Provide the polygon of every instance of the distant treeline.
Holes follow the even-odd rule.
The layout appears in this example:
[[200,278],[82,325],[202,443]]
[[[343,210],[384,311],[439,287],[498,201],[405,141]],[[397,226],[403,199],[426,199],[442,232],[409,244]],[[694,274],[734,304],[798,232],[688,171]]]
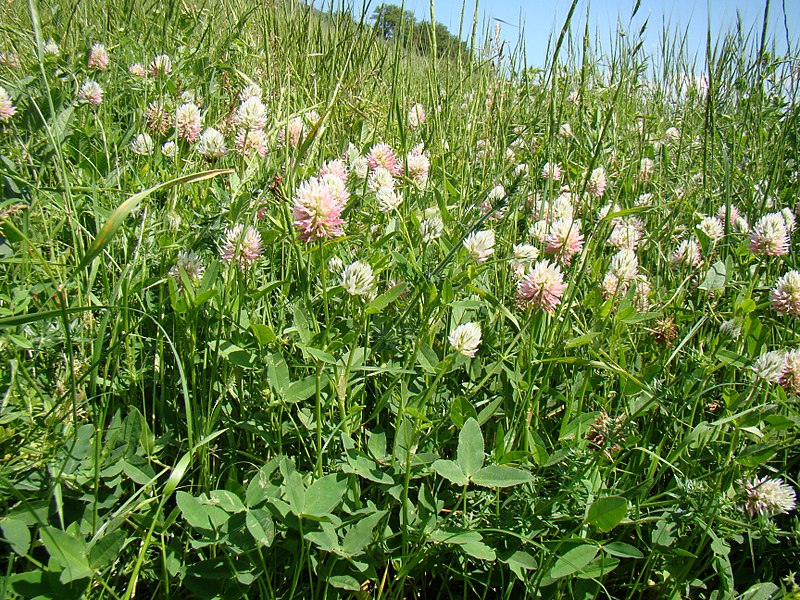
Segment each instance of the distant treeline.
[[384,3],[377,7],[373,13],[372,18],[379,34],[385,39],[391,39],[399,42],[409,50],[413,50],[421,54],[431,54],[433,40],[435,35],[437,56],[441,57],[460,58],[465,59],[469,57],[467,45],[457,37],[451,34],[443,24],[437,22],[433,27],[430,21],[417,21],[413,13],[398,6]]

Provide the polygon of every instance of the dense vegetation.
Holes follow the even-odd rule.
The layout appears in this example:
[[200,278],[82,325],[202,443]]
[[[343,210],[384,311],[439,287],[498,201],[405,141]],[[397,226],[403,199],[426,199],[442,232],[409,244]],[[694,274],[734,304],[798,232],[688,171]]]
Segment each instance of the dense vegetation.
[[546,65],[530,69],[488,32],[479,51],[387,7],[320,12],[290,1],[228,0],[203,4],[17,0],[0,5],[0,542],[0,596],[11,598],[255,597],[274,598],[733,598],[797,597],[800,531],[795,505],[799,471],[800,279],[798,257],[798,51],[779,51],[768,28],[710,39],[707,64],[697,68],[679,33],[665,32],[658,52],[648,55],[638,15],[608,49],[570,25],[555,33]]

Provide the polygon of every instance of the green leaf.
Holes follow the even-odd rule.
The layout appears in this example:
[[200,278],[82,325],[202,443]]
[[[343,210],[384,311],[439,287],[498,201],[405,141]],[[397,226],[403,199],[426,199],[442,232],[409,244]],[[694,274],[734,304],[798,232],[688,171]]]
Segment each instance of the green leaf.
[[227,512],[232,514],[246,511],[246,507],[239,497],[230,491],[218,489],[219,490],[212,490],[210,493],[211,500],[218,506]]
[[118,529],[104,536],[96,541],[92,546],[89,552],[89,562],[92,568],[99,570],[111,565],[119,555],[127,539],[125,531]]
[[347,480],[341,476],[332,474],[323,477],[313,482],[306,491],[305,498],[305,504],[302,512],[304,516],[311,516],[319,518],[329,516],[333,509],[338,505],[347,489]]
[[234,169],[217,169],[188,175],[164,182],[135,194],[123,202],[111,215],[106,223],[97,235],[78,265],[76,271],[80,271],[89,265],[105,248],[110,242],[129,214],[137,208],[140,202],[154,192],[171,187],[200,181],[215,177],[222,174],[232,173]]
[[477,418],[477,412],[473,405],[466,398],[459,396],[454,399],[450,409],[450,418],[454,425],[460,429],[463,427],[467,419],[472,418]]
[[285,486],[286,498],[293,513],[298,516],[302,515],[304,510],[306,495],[305,487],[303,483],[301,475],[297,472],[293,470],[288,476],[285,481]]
[[246,516],[246,527],[257,543],[262,546],[269,547],[275,539],[275,527],[270,513],[265,510],[257,508],[252,508],[247,511]]
[[263,346],[276,341],[276,336],[273,330],[269,326],[261,324],[251,323],[250,327],[259,346]]
[[440,476],[457,485],[464,486],[468,484],[469,480],[457,463],[453,461],[440,459],[435,461],[432,465],[433,470]]
[[460,545],[461,549],[468,555],[480,560],[493,561],[496,559],[496,552],[489,546],[481,541],[473,541]]
[[596,527],[599,532],[608,532],[621,522],[627,514],[627,501],[624,497],[618,496],[607,496],[596,499],[588,510],[587,522]]
[[[223,340],[219,342],[219,352],[222,357],[230,363],[240,367],[249,368],[253,366],[255,361],[254,355],[248,351],[227,340]],[[208,341],[209,348],[213,351],[217,346],[217,341]]]
[[617,541],[607,544],[602,547],[605,552],[611,555],[623,558],[635,558],[637,559],[644,558],[644,554],[634,546],[623,542]]
[[476,419],[470,417],[465,423],[459,435],[457,454],[457,462],[466,477],[470,478],[482,467],[484,460],[484,440],[478,423]]
[[570,339],[565,342],[564,347],[567,348],[572,348],[581,346],[589,343],[599,336],[603,334],[600,332],[593,331]]
[[568,576],[580,571],[590,563],[596,555],[599,549],[597,546],[593,545],[584,544],[571,549],[558,558],[555,562],[550,572],[550,578],[556,579]]
[[665,547],[670,547],[675,540],[674,534],[675,528],[675,524],[662,519],[657,522],[655,528],[652,533],[652,542],[657,545]]
[[472,476],[472,480],[475,484],[483,487],[498,488],[514,486],[531,481],[532,477],[530,473],[517,468],[501,465],[490,465],[480,469]]
[[41,539],[49,554],[63,569],[60,576],[60,581],[64,584],[91,576],[95,573],[88,563],[87,547],[84,540],[78,540],[65,532],[54,527],[46,526],[40,529]]
[[725,263],[721,261],[718,261],[710,267],[703,281],[698,287],[701,289],[708,291],[714,291],[723,290],[726,284],[727,270]]
[[30,531],[27,524],[18,518],[10,518],[0,522],[0,529],[14,552],[21,556],[25,556],[30,548],[31,538]]
[[363,551],[365,547],[372,543],[374,536],[373,530],[387,512],[382,510],[373,513],[365,517],[361,517],[357,523],[351,527],[344,537],[342,543],[343,549],[349,554],[354,555]]
[[771,459],[781,447],[780,443],[775,442],[764,444],[754,444],[749,446],[738,455],[736,460],[741,464],[750,467],[755,467],[764,463]]
[[404,292],[407,285],[406,283],[400,283],[395,285],[384,293],[376,297],[366,308],[366,314],[373,314],[381,312],[385,308],[399,297]]
[[322,350],[313,347],[307,346],[301,346],[302,351],[308,354],[312,357],[324,363],[331,364],[337,364],[336,358],[332,355]]
[[576,575],[578,578],[585,579],[597,579],[616,569],[620,565],[620,560],[617,558],[601,554],[579,571]]

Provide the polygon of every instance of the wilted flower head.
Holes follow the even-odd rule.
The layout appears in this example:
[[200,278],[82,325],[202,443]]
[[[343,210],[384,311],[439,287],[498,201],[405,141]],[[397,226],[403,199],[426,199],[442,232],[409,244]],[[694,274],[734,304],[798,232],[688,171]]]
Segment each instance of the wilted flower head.
[[774,309],[781,315],[791,315],[796,317],[800,316],[800,271],[793,270],[780,277],[771,292],[770,298]]
[[153,101],[148,105],[147,116],[148,129],[153,133],[161,136],[165,135],[170,125],[170,117],[163,105],[157,101]]
[[786,221],[784,217],[781,213],[768,213],[759,219],[750,234],[750,249],[753,254],[772,256],[779,256],[788,254],[789,246],[789,233],[786,227]]
[[176,263],[171,269],[169,273],[175,280],[180,290],[181,284],[180,270],[182,269],[193,284],[199,283],[203,276],[205,268],[202,259],[194,252],[179,252]]
[[778,383],[788,392],[796,395],[800,395],[800,350],[789,350],[785,355],[784,370]]
[[468,322],[457,327],[448,335],[448,340],[456,352],[473,359],[482,341],[481,335],[482,335],[480,324],[473,322]]
[[544,180],[561,181],[561,169],[557,163],[548,162],[543,166],[541,175]]
[[646,157],[641,159],[640,163],[640,167],[638,177],[639,180],[645,183],[649,181],[654,171],[655,165],[653,160]]
[[103,90],[95,81],[87,81],[81,87],[78,94],[78,98],[81,102],[90,104],[96,106],[101,104],[103,100]]
[[0,122],[7,122],[16,114],[16,110],[7,91],[2,87],[0,87]]
[[751,368],[757,377],[772,383],[779,383],[784,371],[786,362],[785,360],[786,354],[782,351],[770,351],[761,355],[753,364]]
[[420,233],[423,243],[427,244],[439,238],[443,234],[444,226],[442,219],[438,215],[434,215],[423,220],[420,224]]
[[343,235],[341,214],[344,208],[344,204],[335,195],[323,179],[313,177],[299,184],[294,199],[293,215],[294,225],[298,232],[298,238],[302,241],[309,243]]
[[417,128],[425,122],[426,114],[424,108],[421,104],[418,103],[413,105],[409,111],[408,116],[408,124],[409,128],[413,130]]
[[153,154],[154,148],[154,144],[152,138],[146,133],[142,133],[137,135],[131,143],[131,151],[135,154],[144,156]]
[[169,74],[172,70],[172,65],[170,57],[165,54],[161,54],[154,57],[153,61],[150,64],[150,71],[153,76],[160,76]]
[[202,125],[202,118],[199,107],[191,102],[187,102],[179,106],[176,112],[176,130],[178,138],[184,140],[189,143],[194,143],[199,138]]
[[241,103],[236,114],[236,125],[247,130],[263,130],[266,124],[266,109],[263,103],[259,97],[249,97]]
[[251,265],[260,257],[262,249],[262,239],[258,231],[253,226],[249,226],[245,230],[243,225],[237,224],[226,232],[225,239],[220,248],[221,262],[237,264],[241,269]]
[[571,126],[569,123],[563,123],[559,129],[559,137],[566,138],[572,136],[573,134]]
[[209,159],[218,159],[224,156],[227,152],[224,138],[219,131],[209,126],[202,134],[199,139],[197,146],[197,153]]
[[103,70],[107,69],[109,62],[109,57],[104,45],[98,43],[94,43],[90,51],[87,65],[89,69],[96,70]]
[[372,293],[374,285],[374,277],[372,269],[368,263],[361,261],[357,261],[344,268],[341,274],[341,287],[349,294],[355,296],[368,296]]
[[399,176],[402,172],[402,166],[391,146],[385,143],[379,143],[372,147],[367,157],[369,169],[373,172],[380,167],[382,167],[390,172],[392,176]]
[[600,197],[604,195],[607,186],[606,173],[605,169],[601,166],[594,169],[591,174],[586,186],[587,192],[596,197]]
[[558,265],[552,264],[547,260],[539,260],[526,274],[518,284],[517,303],[524,308],[530,307],[534,310],[542,310],[552,313],[561,302],[561,298],[567,286],[563,280],[563,275]]
[[694,237],[681,241],[673,253],[672,258],[672,262],[678,264],[684,264],[688,266],[697,266],[701,260],[701,249]]
[[11,52],[0,52],[0,65],[3,65],[9,68],[19,68],[19,61],[17,55]]
[[493,230],[473,231],[464,241],[463,244],[471,258],[473,258],[476,262],[481,263],[485,262],[490,255],[494,253],[495,235]]
[[787,514],[795,508],[796,502],[796,491],[781,479],[773,479],[765,477],[756,477],[745,484],[745,493],[747,497],[745,508],[751,519],[757,515],[766,516],[771,516],[779,514]]
[[742,332],[742,328],[743,322],[741,318],[732,318],[722,322],[720,326],[720,334],[735,339],[740,339]]

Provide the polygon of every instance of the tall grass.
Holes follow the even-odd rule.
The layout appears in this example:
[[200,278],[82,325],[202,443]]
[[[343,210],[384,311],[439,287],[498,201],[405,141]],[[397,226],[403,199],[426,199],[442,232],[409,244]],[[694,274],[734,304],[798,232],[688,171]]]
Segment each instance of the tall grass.
[[[797,305],[783,311],[772,297],[779,278],[798,268],[795,239],[784,253],[763,254],[750,246],[760,217],[786,208],[781,223],[791,230],[798,193],[797,46],[787,27],[788,52],[779,56],[770,29],[738,29],[708,43],[704,66],[689,54],[686,33],[663,23],[658,52],[649,53],[636,8],[609,45],[573,22],[582,7],[574,2],[542,69],[526,64],[523,49],[502,47],[475,21],[460,26],[471,37],[472,61],[417,55],[373,31],[369,7],[336,6],[322,12],[294,2],[4,2],[0,51],[16,54],[20,65],[0,64],[0,82],[18,111],[0,126],[0,382],[0,531],[4,548],[2,597],[532,597],[792,597],[800,523],[769,486],[797,486],[800,368],[791,362],[798,344]],[[299,237],[292,208],[300,185],[337,157],[350,166],[342,236],[305,243]],[[551,312],[526,305],[518,283],[535,265],[513,254],[523,242],[560,267],[567,287]],[[267,113],[265,157],[233,151],[241,92],[250,83],[261,85]],[[201,107],[205,126],[222,130],[231,152],[210,161],[173,132],[175,109],[191,99]],[[403,203],[385,213],[358,164],[382,141],[394,148],[402,171],[394,183]],[[226,237],[235,225],[253,226],[262,240],[259,259],[240,268],[225,259]],[[625,229],[642,235],[634,249],[639,274],[616,287],[608,283]],[[151,153],[134,154],[131,143],[148,128],[148,107],[161,102],[170,116]],[[364,296],[348,293],[340,270],[358,260],[369,264],[376,280]],[[575,256],[560,255],[535,229],[552,236],[557,221],[584,238]],[[479,323],[482,337],[473,358],[449,340],[457,325]],[[420,143],[431,162],[427,185],[416,184],[404,169]],[[485,262],[469,257],[470,235],[491,228],[497,241]],[[172,73],[138,78],[127,67],[169,54]],[[86,55],[95,41],[110,49],[110,69],[89,72]],[[87,78],[102,85],[104,102],[94,107],[76,99]],[[443,235],[424,239],[419,225],[436,214],[443,220]],[[692,239],[698,260],[676,260],[676,247]],[[196,279],[180,255],[192,251],[205,267]],[[561,180],[542,178],[545,163],[560,165]],[[427,118],[416,128],[408,113],[419,102]],[[235,256],[247,242],[242,234],[226,239]],[[699,223],[719,213],[719,235]],[[591,174],[601,166],[608,176],[604,192]],[[43,51],[50,37],[61,46],[57,57]],[[177,141],[175,159],[161,145]],[[303,124],[297,144],[285,141]],[[757,496],[768,503],[753,515]]]

